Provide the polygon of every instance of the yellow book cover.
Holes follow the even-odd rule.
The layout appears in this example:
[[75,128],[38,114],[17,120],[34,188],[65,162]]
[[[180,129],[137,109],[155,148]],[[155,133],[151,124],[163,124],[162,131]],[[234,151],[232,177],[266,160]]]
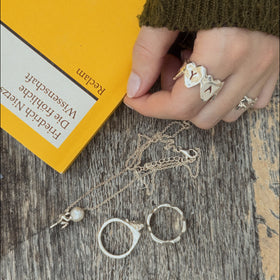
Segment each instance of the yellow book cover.
[[96,0],[88,0],[78,1],[74,0],[60,1],[50,0],[46,1],[30,0],[1,0],[1,127],[49,165],[61,173],[65,171],[121,101],[126,91],[126,84],[131,66],[131,56],[133,45],[139,31],[137,15],[141,13],[144,0],[110,0],[106,1]]

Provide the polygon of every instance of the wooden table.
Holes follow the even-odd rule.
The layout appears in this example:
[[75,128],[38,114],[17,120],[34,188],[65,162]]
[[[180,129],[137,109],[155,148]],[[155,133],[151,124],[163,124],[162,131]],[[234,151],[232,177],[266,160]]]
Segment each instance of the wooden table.
[[[81,223],[73,223],[63,230],[56,227],[50,231],[49,227],[66,207],[93,186],[122,170],[129,155],[133,153],[136,147],[138,133],[151,136],[165,128],[171,121],[146,118],[121,105],[80,155],[65,174],[58,174],[6,133],[2,131],[1,178],[1,279],[21,280],[26,279],[130,279],[208,279],[212,280],[233,279],[279,279],[279,123],[279,84],[270,105],[262,110],[246,112],[237,122],[231,124],[221,123],[213,129],[206,131],[194,127],[175,136],[175,144],[187,149],[197,147],[201,148],[201,159],[198,178],[193,179],[185,167],[172,168],[157,172],[155,178],[155,190],[148,192],[140,179],[129,188],[95,211],[88,213]],[[97,244],[97,233],[102,224],[109,218],[116,217],[143,222],[152,209],[161,203],[169,203],[182,209],[187,220],[187,229],[179,243],[162,245],[155,243],[145,228],[137,245],[129,257],[119,260],[111,259],[103,255]],[[105,232],[104,242],[109,249],[118,253],[128,248],[131,241],[130,233],[125,227],[115,224]],[[82,201],[79,206],[84,206],[104,200],[109,194],[116,191],[133,179],[134,174],[130,173],[116,179],[113,184],[103,187],[92,197]],[[169,213],[160,212],[155,219],[155,228],[164,238],[173,232],[170,228],[175,227],[178,219]],[[152,147],[143,156],[143,161],[160,157],[167,152],[163,149]],[[146,184],[151,183],[147,177]]]

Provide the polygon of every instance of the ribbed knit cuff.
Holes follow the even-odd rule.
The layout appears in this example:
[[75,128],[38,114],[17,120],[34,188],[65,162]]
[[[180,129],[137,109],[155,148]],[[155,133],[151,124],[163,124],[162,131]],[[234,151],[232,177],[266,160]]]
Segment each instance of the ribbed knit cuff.
[[216,27],[235,27],[246,28],[252,30],[256,30],[279,36],[279,0],[147,0],[142,13],[139,18],[140,26],[165,27],[171,30],[178,30],[184,32],[186,31],[193,32],[204,29],[210,29]]

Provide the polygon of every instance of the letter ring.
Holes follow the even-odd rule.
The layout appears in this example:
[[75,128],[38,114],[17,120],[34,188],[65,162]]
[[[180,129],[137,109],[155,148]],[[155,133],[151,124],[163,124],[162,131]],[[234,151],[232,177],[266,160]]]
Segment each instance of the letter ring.
[[[186,230],[186,221],[184,217],[183,213],[179,208],[172,206],[169,204],[164,204],[157,206],[147,217],[147,221],[148,231],[149,231],[151,236],[154,241],[161,244],[168,243],[175,243],[179,241],[181,237],[181,236]],[[150,224],[151,218],[154,214],[154,213],[160,209],[161,208],[169,208],[173,209],[179,213],[182,224],[182,226],[181,231],[177,237],[171,240],[162,240],[155,236],[152,231]]]
[[[124,258],[130,254],[136,245],[139,239],[141,234],[140,232],[141,230],[144,226],[143,224],[138,224],[134,222],[129,222],[128,220],[124,220],[117,218],[114,218],[107,220],[102,226],[98,234],[98,241],[100,248],[105,255],[111,258],[119,259]],[[114,255],[107,251],[103,245],[101,238],[103,230],[104,230],[107,225],[114,222],[116,222],[121,223],[128,227],[132,233],[133,237],[133,240],[132,245],[129,250],[125,253],[120,255]]]
[[217,95],[221,89],[224,83],[219,80],[214,80],[213,76],[211,75],[207,75],[207,71],[205,67],[203,66],[198,66],[193,62],[185,62],[183,66],[180,69],[178,73],[173,79],[174,81],[183,75],[184,75],[184,83],[187,88],[190,88],[200,84],[200,96],[201,100],[205,102],[209,100],[211,98]]

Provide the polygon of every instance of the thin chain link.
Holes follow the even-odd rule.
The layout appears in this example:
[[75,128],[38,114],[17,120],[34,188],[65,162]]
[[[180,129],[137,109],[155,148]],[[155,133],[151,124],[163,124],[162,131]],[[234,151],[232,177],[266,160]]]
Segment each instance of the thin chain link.
[[117,174],[100,183],[92,188],[79,198],[71,204],[65,209],[65,212],[69,212],[71,208],[72,208],[83,199],[85,198],[95,190],[108,183],[118,177],[124,173],[129,169],[125,168]]
[[[191,126],[189,122],[174,121],[168,125],[160,132],[158,132],[151,137],[142,134],[138,134],[138,139],[137,146],[134,153],[130,155],[125,164],[125,168],[115,175],[100,183],[90,189],[84,194],[72,203],[65,209],[64,213],[69,213],[70,210],[82,200],[88,196],[94,191],[122,175],[126,172],[131,171],[135,172],[134,179],[132,180],[126,185],[94,207],[83,207],[84,210],[92,211],[97,209],[111,200],[131,186],[136,181],[152,174],[152,180],[151,185],[154,185],[154,178],[156,172],[174,167],[183,166],[187,168],[191,177],[196,178],[199,172],[200,158],[200,149],[196,148],[187,150],[183,150],[181,146],[176,146],[174,139],[179,133],[190,128]],[[165,144],[164,149],[181,154],[181,156],[175,156],[161,159],[157,161],[147,162],[141,166],[141,161],[144,151],[148,149],[153,143],[160,143],[158,142]],[[177,124],[179,127],[176,132],[170,135],[166,134],[169,128]],[[195,171],[193,171],[189,164],[193,163],[196,162]],[[143,144],[141,144],[141,138],[147,141]],[[186,156],[182,157],[182,152]]]
[[[147,172],[146,172],[141,176],[137,176],[125,186],[118,191],[112,195],[110,196],[102,202],[95,206],[91,208],[89,207],[83,208],[86,210],[91,211],[95,210],[99,208],[111,200],[124,191],[129,187],[136,181],[143,178],[160,170],[164,170],[165,169],[170,168],[168,165],[168,167],[160,168],[154,166]],[[194,162],[196,160],[197,162],[195,170],[194,174],[189,166],[185,166],[187,167],[192,178],[196,178],[198,175],[199,169],[200,155],[200,151],[197,147],[198,152],[197,157],[196,156],[195,160],[190,160],[190,162]],[[178,164],[175,166],[181,166],[180,161],[176,161]],[[170,167],[174,167],[174,164],[171,164],[173,165]],[[145,170],[143,167],[141,170]],[[129,169],[123,169],[126,171]]]

